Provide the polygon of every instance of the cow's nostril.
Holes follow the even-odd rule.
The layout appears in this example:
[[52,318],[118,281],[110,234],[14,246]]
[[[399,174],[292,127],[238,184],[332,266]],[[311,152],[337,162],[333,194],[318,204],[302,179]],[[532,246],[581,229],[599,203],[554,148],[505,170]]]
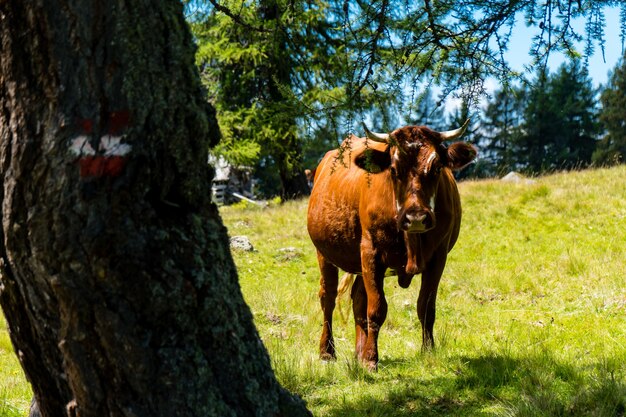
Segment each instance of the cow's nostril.
[[426,217],[422,223],[423,223],[426,228],[427,229],[432,229],[430,228],[434,227],[434,219],[430,216],[426,216]]

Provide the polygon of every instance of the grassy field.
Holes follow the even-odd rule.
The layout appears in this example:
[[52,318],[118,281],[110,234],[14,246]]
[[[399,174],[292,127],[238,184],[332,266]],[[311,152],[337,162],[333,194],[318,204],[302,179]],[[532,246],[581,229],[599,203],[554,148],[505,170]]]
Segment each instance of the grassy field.
[[[551,175],[527,184],[513,184],[494,180],[460,183],[464,212],[460,239],[450,255],[439,292],[435,336],[438,349],[433,353],[421,354],[420,326],[416,315],[417,281],[404,291],[392,277],[384,283],[390,310],[379,341],[381,360],[379,372],[370,375],[352,360],[354,331],[351,316],[344,323],[337,312],[335,325],[338,359],[336,363],[322,363],[316,358],[322,320],[317,294],[319,277],[313,248],[306,231],[306,200],[262,209],[255,207],[223,207],[222,213],[231,235],[247,235],[255,246],[255,252],[235,252],[243,292],[254,313],[256,324],[271,355],[275,371],[284,386],[304,397],[315,416],[624,416],[626,405],[626,167]],[[341,305],[347,315],[348,303]]]
[[[460,239],[450,255],[439,292],[435,330],[436,352],[421,353],[420,328],[415,309],[418,281],[405,290],[398,287],[394,277],[384,283],[390,310],[379,340],[381,360],[378,373],[368,373],[353,360],[353,318],[343,321],[336,311],[335,332],[339,359],[333,363],[322,363],[317,357],[322,318],[317,296],[319,276],[313,248],[306,231],[306,200],[263,208],[240,205],[220,209],[231,236],[248,235],[256,250],[252,252],[234,251],[243,293],[255,316],[256,325],[270,353],[276,374],[284,386],[304,397],[315,416],[624,416],[626,412],[626,167],[559,174],[535,179],[533,183],[517,184],[494,181],[465,182],[460,184],[464,213]],[[24,414],[30,396],[4,331],[0,335],[0,417]],[[345,300],[341,307],[347,316],[348,304]]]
[[26,381],[16,356],[15,355],[6,328],[6,324],[3,315],[0,313],[0,417],[9,417],[26,416],[32,395],[30,388]]

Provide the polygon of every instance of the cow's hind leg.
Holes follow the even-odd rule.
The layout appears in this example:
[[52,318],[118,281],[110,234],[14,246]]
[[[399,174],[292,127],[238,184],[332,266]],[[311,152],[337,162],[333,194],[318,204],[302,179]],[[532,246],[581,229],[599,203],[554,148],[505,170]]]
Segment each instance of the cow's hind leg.
[[417,305],[417,312],[422,328],[422,350],[430,350],[434,348],[434,339],[433,330],[436,312],[436,302],[438,287],[444,268],[446,262],[447,252],[441,249],[431,260],[422,274],[422,280]]
[[324,360],[331,360],[336,358],[335,349],[332,331],[332,318],[336,300],[338,284],[338,269],[324,258],[318,250],[317,255],[321,274],[320,281],[320,287],[319,296],[324,319],[322,333],[320,341],[320,358]]

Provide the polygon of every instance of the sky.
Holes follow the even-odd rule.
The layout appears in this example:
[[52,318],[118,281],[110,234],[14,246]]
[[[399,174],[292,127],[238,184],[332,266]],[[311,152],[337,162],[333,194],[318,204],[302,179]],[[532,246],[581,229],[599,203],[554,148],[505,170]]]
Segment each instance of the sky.
[[[607,7],[605,13],[606,22],[605,35],[606,42],[605,47],[604,60],[600,47],[596,43],[594,54],[589,60],[589,73],[595,87],[607,82],[609,73],[617,64],[622,54],[622,48],[620,36],[619,19],[620,11],[618,7]],[[523,19],[519,19],[515,26],[509,49],[505,56],[512,68],[520,71],[532,61],[528,53],[532,43],[533,29],[526,27]],[[551,53],[548,63],[551,72],[555,71],[566,59],[562,53]],[[572,26],[580,33],[584,34],[585,19],[577,19]],[[577,51],[584,52],[584,44],[577,44]]]
[[[606,22],[605,33],[605,44],[604,59],[599,45],[594,44],[594,54],[589,58],[588,69],[595,88],[607,83],[609,72],[614,69],[622,55],[622,46],[620,36],[620,9],[616,7],[607,7],[605,13]],[[523,72],[525,67],[533,61],[529,53],[531,49],[533,36],[538,33],[536,28],[527,28],[521,15],[513,31],[508,50],[505,54],[505,58],[513,70]],[[556,71],[561,64],[568,60],[562,53],[552,52],[548,60],[548,65],[550,72]],[[447,113],[452,113],[460,108],[462,101],[459,97],[448,96],[445,101],[445,108]],[[488,94],[501,87],[496,79],[489,79],[484,82]],[[572,25],[577,32],[584,35],[585,19],[578,19]],[[583,42],[575,46],[582,54],[585,46]],[[534,74],[525,74],[532,79]],[[480,106],[485,104],[482,100]]]

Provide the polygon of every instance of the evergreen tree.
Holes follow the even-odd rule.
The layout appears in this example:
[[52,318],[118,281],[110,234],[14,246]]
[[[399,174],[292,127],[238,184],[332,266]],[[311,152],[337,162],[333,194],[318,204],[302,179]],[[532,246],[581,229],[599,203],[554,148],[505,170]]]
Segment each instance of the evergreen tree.
[[[233,110],[224,107],[215,99],[226,141],[218,150],[258,160],[268,173],[297,171],[301,165],[298,154],[305,141],[324,138],[329,126],[341,126],[337,139],[358,128],[359,119],[371,118],[380,130],[394,128],[393,119],[407,117],[413,104],[408,92],[417,85],[440,85],[444,98],[454,90],[473,103],[484,90],[484,80],[493,75],[506,84],[518,75],[510,71],[502,52],[507,49],[512,28],[521,14],[527,25],[540,27],[541,32],[533,41],[532,52],[537,64],[544,63],[550,51],[560,49],[572,56],[581,55],[573,46],[580,36],[569,23],[572,16],[586,15],[593,22],[603,22],[604,7],[617,4],[603,1],[571,2],[565,7],[559,2],[549,2],[539,6],[533,1],[506,2],[491,0],[479,2],[429,1],[416,3],[381,0],[368,2],[324,1],[292,2],[273,0],[277,11],[276,18],[263,20],[263,1],[207,0],[211,4],[208,22],[213,31],[200,30],[195,32],[201,46],[200,59],[206,72],[230,71],[233,75],[227,80],[238,85],[237,93],[250,98]],[[588,24],[584,34],[589,41],[603,41],[602,24]],[[271,100],[254,98],[256,93],[276,81],[280,95],[270,94]],[[273,71],[262,71],[264,67],[284,70],[277,76],[265,77]],[[234,24],[242,27],[235,42],[231,42]],[[247,88],[241,77],[251,77],[254,88]],[[263,133],[251,125],[262,120]],[[248,53],[257,58],[249,62],[241,61]],[[232,70],[233,65],[242,65],[244,70]],[[586,48],[584,54],[592,54],[592,48]],[[334,117],[330,123],[323,120],[327,117]]]
[[515,163],[517,166],[529,173],[536,174],[548,169],[549,165],[546,149],[553,137],[556,127],[554,116],[555,111],[551,106],[548,76],[547,71],[542,67],[538,72],[537,77],[528,91],[527,95],[528,99],[524,112],[524,118],[525,122],[523,128],[525,134],[518,138],[516,146],[519,150],[514,157]]
[[431,89],[427,88],[418,100],[417,104],[413,110],[411,116],[408,120],[408,124],[421,125],[427,126],[435,130],[442,131],[446,130],[448,124],[445,118],[445,109],[441,102],[435,101]]
[[593,163],[602,165],[609,164],[624,163],[626,159],[626,61],[623,57],[621,61],[615,68],[609,78],[608,84],[601,93],[600,99],[602,107],[599,117],[605,132],[604,136],[598,144],[597,148],[593,155]]
[[534,84],[529,89],[522,136],[518,137],[517,164],[533,174],[548,170],[569,169],[585,166],[591,162],[591,158],[599,132],[599,126],[596,120],[597,109],[595,102],[596,93],[586,70],[585,71],[578,62],[574,61],[560,67],[555,74],[551,76],[541,69]]
[[597,140],[600,133],[600,126],[597,120],[598,109],[597,104],[597,91],[593,86],[587,70],[579,61],[573,61],[568,64],[562,65],[552,77],[550,83],[552,107],[555,111],[556,117],[555,122],[560,126],[554,140],[554,147],[549,149],[549,154],[554,167],[568,169],[588,166],[591,162],[591,158],[597,144]]
[[[213,10],[202,20],[191,23],[199,45],[198,62],[209,90],[209,97],[216,107],[224,139],[214,152],[223,156],[233,164],[256,165],[257,169],[268,174],[265,178],[261,174],[261,186],[266,192],[279,191],[283,199],[295,198],[308,192],[302,159],[302,145],[297,133],[298,129],[294,108],[289,106],[295,67],[294,56],[290,52],[290,39],[281,22],[294,12],[286,2],[279,0],[260,0],[240,10],[240,18],[252,22],[255,28],[233,21],[231,17]],[[279,179],[280,189],[273,188],[272,174]],[[238,2],[223,2],[224,7],[236,7]]]
[[[460,105],[449,115],[446,130],[454,128],[456,126],[462,126],[467,120],[471,121],[463,136],[463,141],[475,144],[479,147],[483,140],[483,135],[481,125],[480,115],[476,113],[472,113],[468,102],[463,100]],[[459,179],[474,177],[484,177],[489,176],[489,167],[480,158],[472,164],[461,171],[455,172],[455,176]]]
[[482,127],[484,134],[484,140],[481,147],[481,160],[485,160],[492,175],[502,175],[512,170],[518,170],[517,162],[521,151],[517,148],[522,132],[523,116],[525,104],[525,90],[522,86],[517,88],[502,89],[495,91],[493,99],[488,102],[484,111]]

